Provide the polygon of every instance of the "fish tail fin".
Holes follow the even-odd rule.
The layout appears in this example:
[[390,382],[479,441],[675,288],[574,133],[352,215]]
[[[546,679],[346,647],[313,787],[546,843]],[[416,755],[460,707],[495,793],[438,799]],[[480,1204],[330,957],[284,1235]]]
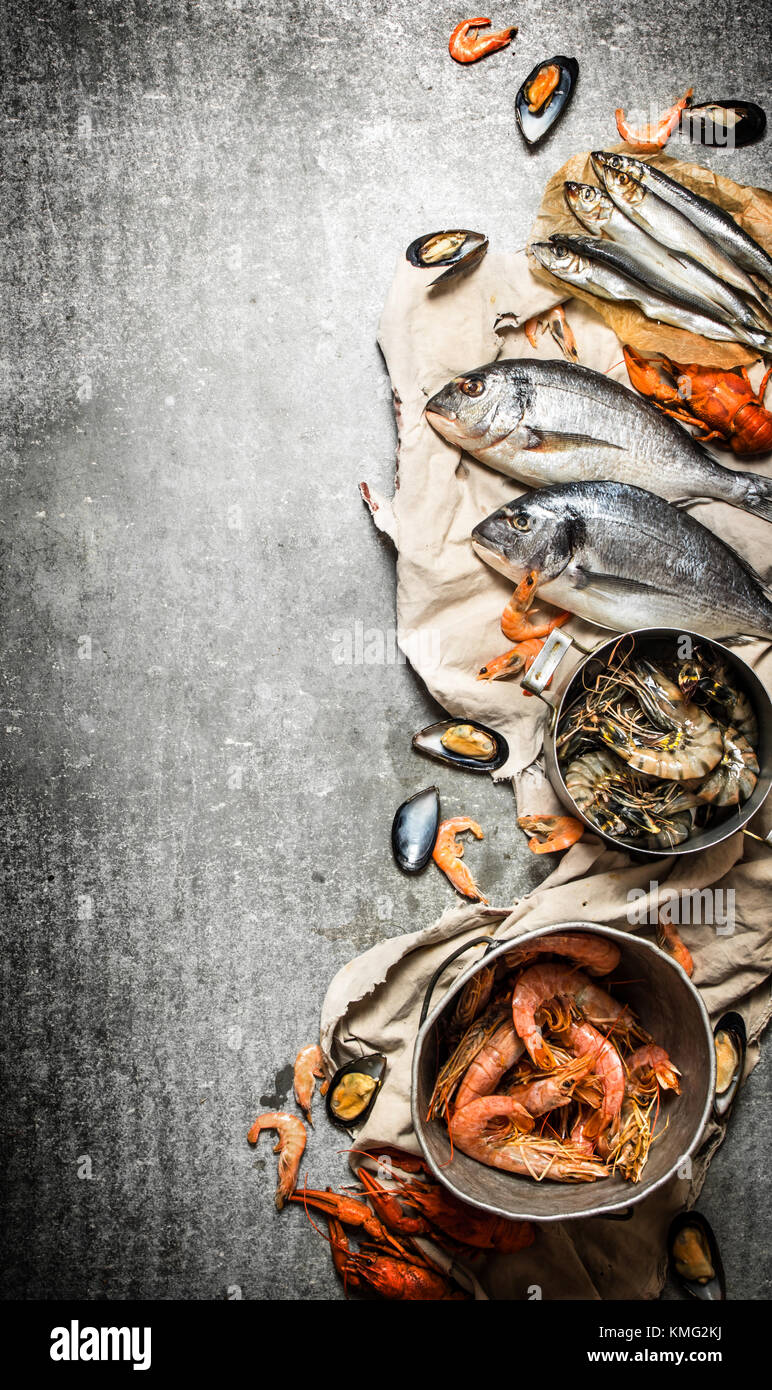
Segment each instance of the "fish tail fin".
[[751,472],[734,473],[735,484],[738,488],[736,495],[736,500],[743,509],[768,521],[772,522],[772,480],[761,475]]

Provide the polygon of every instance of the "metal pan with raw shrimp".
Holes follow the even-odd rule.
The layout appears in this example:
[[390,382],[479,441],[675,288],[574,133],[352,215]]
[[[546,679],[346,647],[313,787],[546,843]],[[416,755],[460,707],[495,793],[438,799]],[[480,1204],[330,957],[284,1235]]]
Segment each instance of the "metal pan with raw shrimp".
[[377,1052],[356,1058],[338,1069],[331,1081],[326,1096],[327,1113],[331,1121],[343,1129],[361,1125],[369,1115],[375,1103],[384,1079],[387,1063],[385,1056]]
[[528,75],[517,94],[515,104],[516,119],[522,135],[529,145],[535,145],[543,138],[565,112],[575,89],[579,72],[578,62],[572,57],[558,55],[535,66]]
[[412,745],[415,750],[446,765],[474,772],[492,772],[503,766],[509,756],[509,748],[506,739],[497,731],[475,721],[462,719],[449,719],[431,725],[416,733],[412,739]]
[[[602,642],[560,683],[556,695],[544,693],[539,658],[522,684],[550,704],[552,714],[544,745],[546,770],[552,786],[570,814],[617,848],[643,856],[690,853],[713,846],[743,827],[761,807],[772,785],[772,701],[754,671],[733,650],[703,636],[672,628],[642,628]],[[693,658],[674,659],[679,643]],[[549,638],[542,653],[545,664],[551,658]],[[623,689],[631,694],[610,709]],[[663,673],[672,660],[672,680]],[[560,633],[565,655],[570,647]]]
[[[667,1182],[699,1144],[713,1105],[715,1057],[710,1021],[699,994],[682,970],[651,942],[637,936],[577,920],[539,928],[495,946],[455,978],[443,997],[431,1003],[416,1040],[413,1058],[411,1108],[414,1129],[432,1176],[461,1201],[510,1220],[560,1221],[576,1217],[617,1215]],[[642,1064],[634,1071],[635,1056],[666,1055],[677,1070],[658,1073],[656,1137],[638,1178],[624,1176],[613,1145],[606,1158],[582,1148],[587,1141],[569,1128],[561,1138],[559,1116],[571,1124],[571,1106],[584,1105],[583,1088],[601,1086],[594,1103],[613,1110],[619,1105],[619,1072],[609,1034],[619,1039],[620,1053],[631,1061],[618,1120],[625,1126],[628,1087],[657,1089]],[[514,1001],[507,996],[513,968],[519,981],[529,977],[533,1003],[554,988],[577,992],[576,1008],[593,1014],[597,1024],[567,1025],[566,1044],[573,1057],[559,1056],[553,1029],[564,1027],[558,1022],[544,1024],[559,1071],[533,1071],[534,1064],[514,1030]],[[480,1034],[440,1079],[438,1069],[455,1039],[464,1044],[455,1025],[458,1003],[478,974],[494,971],[498,984],[475,1023]],[[508,1131],[488,1150],[477,1157],[474,1139],[478,1119]],[[541,1106],[556,1106],[551,1117],[559,1133],[544,1128]],[[640,1030],[660,1046],[644,1049],[635,1036]],[[604,1045],[608,1051],[608,1073],[602,1071],[596,1056]],[[517,1016],[535,1050],[539,1042]],[[525,992],[517,1006],[529,1010]]]
[[455,229],[426,234],[414,240],[407,248],[406,259],[414,266],[425,269],[444,268],[443,273],[430,283],[430,287],[472,269],[479,264],[487,252],[489,243],[485,235],[468,229]]

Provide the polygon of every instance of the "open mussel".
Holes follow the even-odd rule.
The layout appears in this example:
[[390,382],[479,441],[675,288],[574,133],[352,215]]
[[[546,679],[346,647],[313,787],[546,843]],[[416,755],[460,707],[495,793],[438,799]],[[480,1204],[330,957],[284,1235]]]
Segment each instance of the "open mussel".
[[508,743],[499,732],[471,720],[450,719],[429,726],[415,734],[412,739],[412,746],[418,751],[444,764],[477,772],[487,772],[498,769],[507,761],[509,754]]
[[766,114],[762,107],[752,102],[715,101],[691,105],[682,112],[679,129],[689,141],[711,147],[732,148],[745,146],[761,138],[766,128]]
[[521,132],[528,143],[534,145],[542,139],[565,111],[573,94],[579,71],[578,63],[574,58],[558,55],[532,69],[517,94],[515,105],[516,118]]
[[723,1119],[728,1116],[734,1102],[744,1070],[747,1041],[747,1036],[743,1018],[737,1012],[731,1012],[724,1015],[719,1021],[714,1030],[714,1040],[716,1056],[716,1086],[714,1104],[714,1111],[716,1118]]
[[692,1297],[705,1301],[720,1301],[726,1298],[725,1276],[715,1235],[705,1217],[694,1211],[680,1213],[671,1224],[668,1236],[668,1250],[672,1272],[677,1281]]
[[326,1106],[329,1117],[338,1126],[346,1128],[363,1123],[372,1109],[384,1079],[386,1068],[386,1059],[382,1054],[372,1053],[348,1062],[337,1071],[331,1081],[326,1096]]
[[440,806],[438,788],[431,786],[419,792],[401,804],[394,817],[392,828],[392,849],[398,865],[406,873],[418,873],[428,864],[436,839],[439,826]]
[[431,287],[456,275],[470,270],[480,263],[487,251],[489,243],[484,234],[464,229],[457,229],[427,234],[414,240],[407,249],[406,258],[412,265],[422,268],[447,267],[440,276],[429,283]]

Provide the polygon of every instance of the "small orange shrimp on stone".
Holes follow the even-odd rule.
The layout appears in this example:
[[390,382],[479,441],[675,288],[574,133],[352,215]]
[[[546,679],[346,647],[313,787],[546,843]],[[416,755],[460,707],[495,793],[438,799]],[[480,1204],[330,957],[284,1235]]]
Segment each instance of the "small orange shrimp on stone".
[[432,854],[435,863],[446,875],[456,890],[465,897],[485,903],[488,901],[481,893],[469,869],[462,861],[464,850],[463,844],[457,837],[468,830],[478,840],[484,839],[484,833],[476,822],[466,817],[457,817],[441,822]]

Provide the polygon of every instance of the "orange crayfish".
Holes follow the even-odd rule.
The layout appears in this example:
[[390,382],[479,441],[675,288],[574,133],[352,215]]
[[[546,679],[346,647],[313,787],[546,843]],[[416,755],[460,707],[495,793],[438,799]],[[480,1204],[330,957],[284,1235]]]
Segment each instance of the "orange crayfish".
[[623,349],[629,377],[634,387],[667,414],[702,432],[697,436],[701,441],[716,440],[739,456],[772,451],[772,414],[763,404],[766,387],[772,372],[772,366],[767,370],[758,392],[754,391],[745,367],[723,370],[691,364],[680,364],[662,356],[645,359],[629,345]]

